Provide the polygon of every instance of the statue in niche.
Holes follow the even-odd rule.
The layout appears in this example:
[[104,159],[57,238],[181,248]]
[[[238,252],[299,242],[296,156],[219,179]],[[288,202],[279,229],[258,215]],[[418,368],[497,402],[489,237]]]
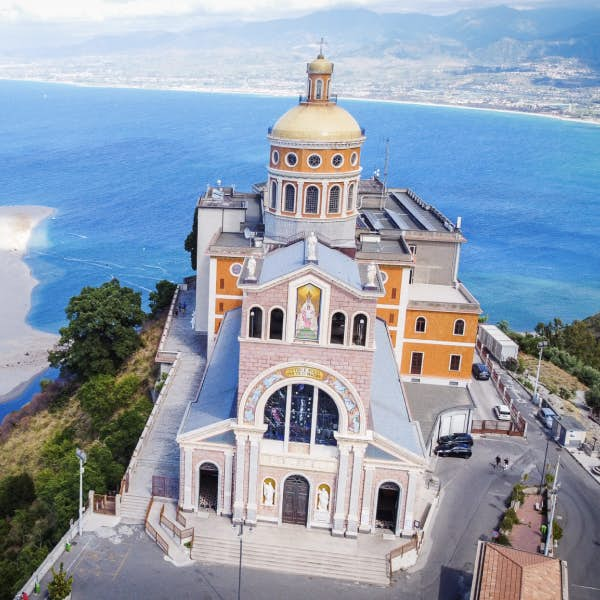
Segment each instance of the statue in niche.
[[274,506],[275,488],[271,479],[266,479],[263,483],[263,494],[264,502],[263,502],[265,506]]
[[318,491],[318,495],[317,510],[322,511],[327,511],[329,507],[329,494],[328,490],[326,486],[322,486]]

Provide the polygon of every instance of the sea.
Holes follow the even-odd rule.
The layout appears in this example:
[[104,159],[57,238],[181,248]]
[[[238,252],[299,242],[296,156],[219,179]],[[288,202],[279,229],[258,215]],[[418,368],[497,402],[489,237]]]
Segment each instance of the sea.
[[[64,306],[85,286],[96,286],[114,277],[143,294],[144,301],[160,279],[177,281],[193,272],[182,244],[191,227],[195,202],[208,184],[223,183],[244,191],[265,180],[268,155],[267,130],[298,98],[92,87],[0,80],[0,205],[43,205],[55,208],[57,213],[35,232],[26,259],[39,283],[34,291],[29,321],[36,328],[55,333],[65,322]],[[539,321],[580,319],[600,311],[600,127],[593,124],[497,111],[340,99],[339,104],[351,112],[367,133],[362,155],[363,177],[387,173],[388,186],[408,187],[455,222],[460,215],[466,242],[461,253],[460,278],[480,302],[491,323],[506,319],[514,330],[532,330]],[[386,147],[390,153],[386,170]]]

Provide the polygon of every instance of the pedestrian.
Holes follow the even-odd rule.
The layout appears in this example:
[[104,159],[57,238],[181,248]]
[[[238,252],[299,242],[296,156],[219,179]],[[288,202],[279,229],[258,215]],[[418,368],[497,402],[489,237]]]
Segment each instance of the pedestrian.
[[495,458],[496,464],[496,469],[500,468],[501,462],[501,458],[500,456],[496,456],[496,460]]
[[504,470],[507,470],[509,466],[509,460],[510,459],[506,458],[504,460]]

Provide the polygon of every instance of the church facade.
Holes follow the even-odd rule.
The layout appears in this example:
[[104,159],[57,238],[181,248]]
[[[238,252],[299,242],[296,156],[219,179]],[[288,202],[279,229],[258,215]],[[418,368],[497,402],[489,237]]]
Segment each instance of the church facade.
[[407,189],[388,189],[379,179],[361,180],[360,154],[366,135],[352,116],[339,106],[331,90],[333,64],[320,55],[307,66],[307,93],[268,130],[269,150],[266,180],[247,194],[225,186],[209,187],[198,203],[197,273],[195,328],[207,334],[208,362],[198,398],[188,406],[177,437],[180,450],[180,507],[185,511],[210,510],[232,518],[235,523],[291,523],[350,537],[382,530],[400,536],[414,532],[415,502],[428,464],[420,425],[411,417],[404,385],[419,383],[463,387],[469,382],[479,311],[478,303],[458,280],[459,247],[465,242],[459,227]]

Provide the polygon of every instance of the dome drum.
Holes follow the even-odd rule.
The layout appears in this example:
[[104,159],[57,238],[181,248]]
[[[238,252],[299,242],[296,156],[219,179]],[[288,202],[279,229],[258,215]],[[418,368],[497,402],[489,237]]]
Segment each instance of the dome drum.
[[339,149],[323,148],[307,148],[285,147],[273,144],[271,151],[269,168],[281,171],[291,171],[295,173],[305,173],[309,175],[313,173],[326,174],[347,174],[356,173],[360,168],[360,147],[355,145],[348,148]]

